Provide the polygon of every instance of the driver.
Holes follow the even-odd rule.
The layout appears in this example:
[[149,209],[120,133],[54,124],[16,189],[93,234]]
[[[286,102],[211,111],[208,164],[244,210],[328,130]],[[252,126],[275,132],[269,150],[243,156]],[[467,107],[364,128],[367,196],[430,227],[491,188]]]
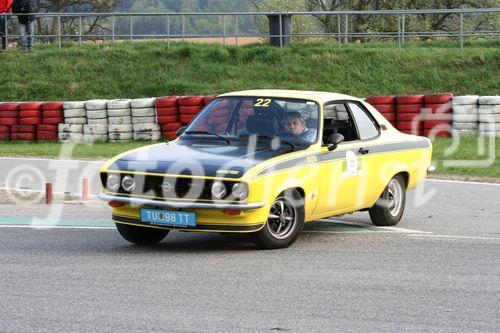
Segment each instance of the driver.
[[317,129],[307,128],[305,120],[301,116],[300,112],[295,111],[293,112],[289,112],[285,117],[284,123],[286,131],[295,135],[306,141],[312,143],[316,140],[317,134]]

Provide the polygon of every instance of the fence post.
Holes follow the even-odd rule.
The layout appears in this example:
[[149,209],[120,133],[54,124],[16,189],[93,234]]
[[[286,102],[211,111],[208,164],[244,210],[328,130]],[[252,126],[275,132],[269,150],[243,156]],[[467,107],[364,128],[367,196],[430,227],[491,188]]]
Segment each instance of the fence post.
[[349,15],[345,14],[345,41],[344,41],[347,45],[348,41],[348,16]]
[[463,27],[463,13],[460,13],[460,43],[460,47],[462,54],[464,51],[464,44]]
[[113,14],[112,19],[112,41],[115,42],[115,17]]
[[226,43],[226,16],[224,15],[222,16],[223,20],[223,44],[225,47]]
[[280,48],[284,47],[283,46],[283,35],[282,16],[283,15],[279,14],[279,34],[280,44]]
[[337,22],[338,38],[338,43],[340,47],[342,43],[341,36],[341,17],[339,13],[337,16]]
[[79,43],[81,46],[82,42],[82,18],[83,17],[79,16]]
[[406,22],[405,17],[406,17],[403,13],[402,18],[402,29],[401,27],[402,35],[401,37],[402,41],[402,45],[404,45],[405,41],[405,20]]
[[235,45],[238,46],[238,42],[239,28],[239,18],[237,14],[235,17],[235,29],[236,33],[235,38]]
[[2,15],[5,23],[4,28],[4,35],[5,41],[4,50],[7,50],[8,48],[8,23],[7,18],[8,20],[7,13],[3,13]]
[[184,43],[185,39],[185,17],[186,16],[182,15],[182,40]]
[[170,15],[167,14],[167,46],[169,49],[170,45]]
[[60,50],[62,46],[61,44],[62,40],[61,42],[61,17],[59,16],[57,16],[58,20],[58,47]]
[[397,17],[397,37],[398,51],[402,50],[401,49],[401,18],[399,14]]
[[130,16],[130,40],[133,40],[133,16]]

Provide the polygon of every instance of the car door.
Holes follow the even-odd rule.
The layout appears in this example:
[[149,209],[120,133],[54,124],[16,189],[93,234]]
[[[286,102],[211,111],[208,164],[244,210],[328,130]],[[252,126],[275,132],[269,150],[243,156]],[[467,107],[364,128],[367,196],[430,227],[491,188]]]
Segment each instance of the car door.
[[321,215],[329,214],[333,215],[354,210],[358,194],[358,189],[360,182],[360,171],[361,165],[358,151],[360,144],[357,130],[352,116],[349,110],[347,101],[325,103],[323,109],[323,143],[326,143],[328,136],[334,133],[339,133],[344,136],[345,141],[339,144],[336,149],[329,151],[328,146],[324,144],[318,157],[320,168],[320,176],[321,180],[320,189],[320,193],[314,214]]

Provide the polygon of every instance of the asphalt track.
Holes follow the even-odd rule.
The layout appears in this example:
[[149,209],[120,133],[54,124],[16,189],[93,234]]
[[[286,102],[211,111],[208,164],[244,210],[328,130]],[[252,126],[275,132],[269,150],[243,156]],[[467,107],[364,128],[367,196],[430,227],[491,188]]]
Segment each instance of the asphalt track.
[[[92,331],[258,332],[289,331],[294,332],[369,331],[500,332],[500,185],[492,185],[428,180],[423,186],[410,193],[403,221],[395,228],[377,228],[369,223],[368,213],[359,213],[309,224],[294,246],[283,250],[259,251],[243,236],[173,232],[159,246],[143,248],[131,245],[121,239],[109,221],[109,209],[98,201],[49,206],[29,204],[0,206],[0,332],[55,331],[87,332]],[[0,174],[6,175],[1,166],[7,165],[1,160]],[[34,166],[46,162],[26,162]],[[88,164],[82,163],[79,168],[84,169]]]

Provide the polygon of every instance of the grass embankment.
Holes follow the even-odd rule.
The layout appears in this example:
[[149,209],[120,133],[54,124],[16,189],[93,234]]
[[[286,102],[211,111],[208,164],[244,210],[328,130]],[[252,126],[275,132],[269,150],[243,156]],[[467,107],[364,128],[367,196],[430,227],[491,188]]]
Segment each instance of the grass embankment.
[[[458,142],[457,148],[453,150],[449,148],[454,146],[453,139],[445,138],[436,138],[433,142],[433,163],[437,166],[436,175],[441,176],[458,176],[459,178],[480,179],[496,178],[500,180],[500,158],[497,152],[500,148],[500,138],[494,139],[494,146],[492,146],[490,140],[486,139],[483,146],[479,138],[469,137],[462,137]],[[61,156],[62,143],[21,143],[14,142],[10,143],[0,143],[0,156],[7,156],[63,158],[67,158],[70,156]],[[130,142],[128,143],[96,143],[92,145],[88,144],[75,144],[70,157],[76,159],[105,159],[110,158],[122,152],[145,145],[150,144],[146,142]],[[457,166],[462,160],[471,161],[476,161],[474,166]],[[481,153],[481,145],[483,148]]]
[[471,94],[488,95],[497,94],[500,83],[500,39],[467,45],[462,55],[456,43],[431,43],[409,44],[399,53],[394,43],[355,44],[339,47],[333,43],[297,44],[290,48],[281,49],[260,45],[234,46],[175,44],[169,48],[163,42],[145,42],[73,46],[64,46],[61,51],[54,45],[41,45],[32,52],[9,51],[0,53],[0,101],[67,100],[83,100],[99,98],[131,98],[181,94],[211,94],[244,89],[265,88],[298,89],[341,92],[356,96],[389,94],[451,92],[458,94]]

